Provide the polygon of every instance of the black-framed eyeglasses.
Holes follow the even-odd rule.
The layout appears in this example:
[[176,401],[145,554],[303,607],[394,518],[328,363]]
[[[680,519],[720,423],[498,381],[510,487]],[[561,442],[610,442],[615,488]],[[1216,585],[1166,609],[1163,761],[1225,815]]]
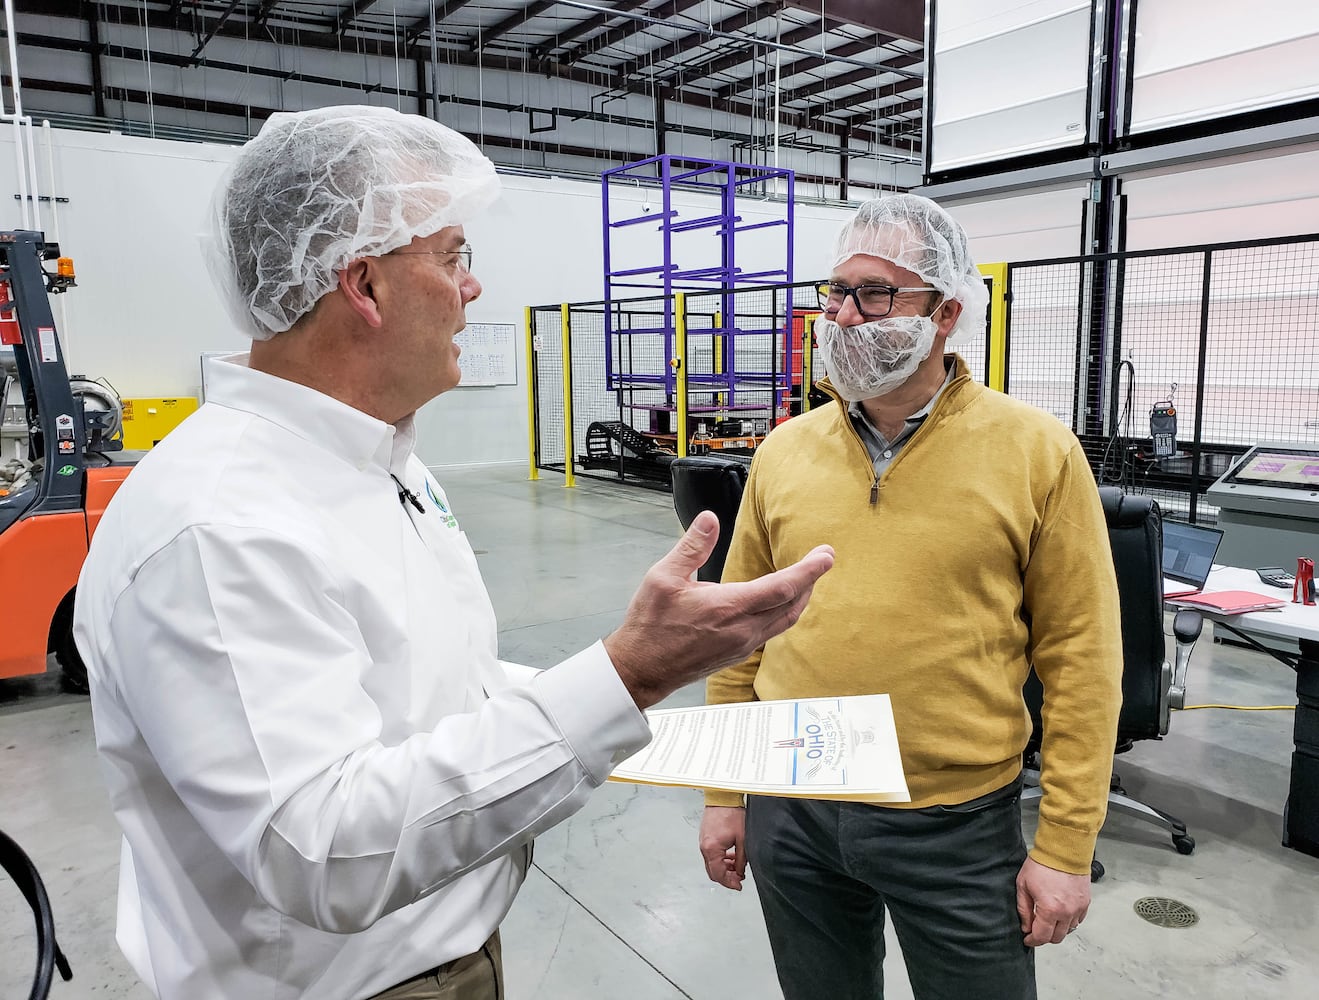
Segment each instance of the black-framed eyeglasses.
[[400,255],[458,255],[460,268],[465,271],[470,272],[472,267],[473,249],[470,243],[466,243],[454,250],[432,250],[398,249],[390,253]]
[[817,284],[817,293],[820,309],[831,316],[841,310],[847,298],[851,297],[858,311],[867,318],[884,318],[892,311],[896,294],[904,293],[929,293],[936,290],[929,287],[899,287],[883,284],[863,284],[856,286],[827,281]]

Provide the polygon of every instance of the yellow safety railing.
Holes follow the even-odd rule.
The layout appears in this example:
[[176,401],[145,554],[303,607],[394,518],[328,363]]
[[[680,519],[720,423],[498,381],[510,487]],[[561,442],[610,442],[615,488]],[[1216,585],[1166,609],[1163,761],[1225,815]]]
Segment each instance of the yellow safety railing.
[[561,335],[562,339],[564,427],[565,449],[565,488],[575,487],[572,397],[570,303],[561,303]]
[[535,337],[533,309],[529,306],[524,309],[526,336],[525,345],[527,358],[526,371],[528,411],[529,480],[535,481],[539,479],[536,451],[537,442],[536,429],[536,380]]
[[990,305],[990,328],[987,335],[989,339],[987,355],[988,368],[986,374],[987,386],[1000,391],[1004,390],[1006,379],[1006,332],[1007,302],[1006,297],[1008,264],[1004,262],[978,265],[980,273],[991,280]]
[[675,357],[673,361],[676,377],[675,393],[677,410],[676,415],[677,453],[679,457],[686,457],[688,453],[688,393],[687,370],[687,321],[685,293],[680,292],[675,294]]

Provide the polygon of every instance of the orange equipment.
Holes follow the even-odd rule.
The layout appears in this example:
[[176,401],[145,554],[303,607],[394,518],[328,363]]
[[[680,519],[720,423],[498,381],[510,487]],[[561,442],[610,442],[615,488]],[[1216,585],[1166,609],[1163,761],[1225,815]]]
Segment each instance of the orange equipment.
[[[45,672],[49,653],[54,653],[69,688],[87,691],[87,675],[71,634],[74,591],[91,537],[107,504],[136,461],[112,455],[123,447],[108,434],[110,413],[84,411],[80,400],[72,392],[48,297],[75,285],[73,264],[37,231],[0,232],[0,342],[12,345],[28,423],[28,459],[42,459],[41,471],[31,481],[0,496],[0,572],[9,585],[0,640],[0,679]],[[43,269],[44,260],[57,260],[54,274]]]

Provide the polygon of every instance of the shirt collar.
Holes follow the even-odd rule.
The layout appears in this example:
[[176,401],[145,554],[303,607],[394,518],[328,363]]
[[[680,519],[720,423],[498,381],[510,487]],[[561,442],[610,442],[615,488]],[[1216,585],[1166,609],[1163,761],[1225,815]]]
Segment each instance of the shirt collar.
[[411,415],[392,426],[318,390],[249,368],[249,354],[239,353],[222,357],[208,358],[206,372],[206,402],[249,413],[260,419],[272,422],[323,449],[335,452],[359,470],[373,464],[393,472],[401,470],[412,453],[416,437],[415,424]]
[[[950,361],[946,356],[945,361],[946,369],[945,378],[938,389],[928,402],[921,408],[905,418],[906,426],[918,424],[926,419],[933,410],[940,397],[951,383],[958,373],[958,366],[955,358]],[[870,423],[860,402],[847,403],[849,416]]]

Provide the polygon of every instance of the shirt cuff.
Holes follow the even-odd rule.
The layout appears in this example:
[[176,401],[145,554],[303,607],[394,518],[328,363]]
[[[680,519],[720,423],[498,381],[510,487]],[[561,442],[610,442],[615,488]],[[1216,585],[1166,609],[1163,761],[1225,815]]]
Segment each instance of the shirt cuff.
[[1032,858],[1044,866],[1067,873],[1081,875],[1090,873],[1098,833],[1061,826],[1041,817],[1036,832],[1034,845],[1029,853]]
[[707,807],[746,807],[746,798],[743,793],[723,790],[707,789],[704,793],[704,802]]
[[605,781],[615,766],[649,743],[652,736],[648,723],[624,685],[601,642],[540,673],[530,687],[551,715],[569,746],[597,786]]

